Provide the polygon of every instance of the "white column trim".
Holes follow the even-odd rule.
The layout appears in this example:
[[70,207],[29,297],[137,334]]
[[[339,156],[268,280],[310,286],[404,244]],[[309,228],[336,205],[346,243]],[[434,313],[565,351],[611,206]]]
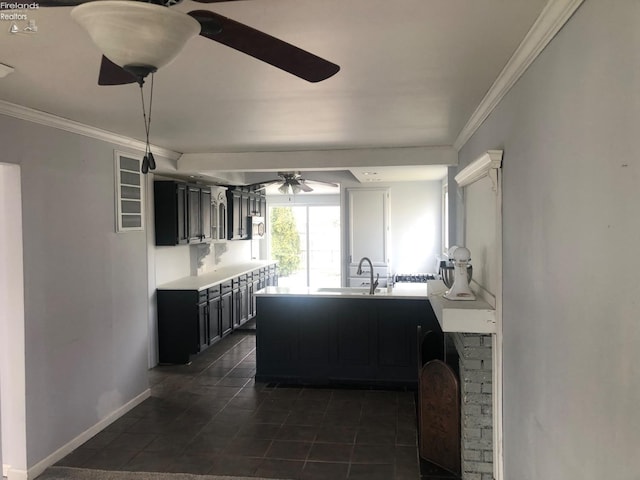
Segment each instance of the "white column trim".
[[578,8],[584,0],[550,0],[545,7],[536,21],[474,112],[458,136],[453,145],[457,152],[461,149],[528,68]]
[[22,207],[21,168],[18,164],[0,163],[0,333],[0,392],[2,399],[0,407],[2,443],[1,441],[3,469],[9,479],[18,479],[20,472],[25,472],[27,467],[26,400],[25,312],[24,299],[23,230]]
[[[494,467],[493,476],[494,480],[504,480],[504,449],[503,426],[503,344],[502,321],[503,284],[502,273],[502,229],[503,200],[502,193],[502,175],[501,168],[503,156],[503,150],[489,150],[472,162],[455,176],[455,180],[463,193],[465,187],[487,176],[491,179],[493,190],[495,194],[495,213],[496,217],[495,234],[497,276],[494,309],[494,317],[495,323],[492,335],[492,387],[493,449],[493,463]],[[465,240],[467,231],[466,225],[467,217],[465,208],[464,220],[465,232]]]
[[[491,171],[501,167],[503,152],[502,150],[488,150],[488,151],[459,172],[455,177],[455,180],[459,187],[462,188],[490,174]],[[497,191],[496,179],[495,176],[492,180],[494,184],[494,191]]]
[[494,170],[496,180],[495,185],[496,191],[496,258],[498,275],[496,289],[495,317],[496,321],[496,330],[492,337],[492,368],[493,376],[492,380],[493,388],[493,437],[494,447],[493,451],[494,475],[495,480],[504,480],[504,453],[503,424],[503,298],[503,277],[502,273],[503,257],[503,243],[502,239],[503,231],[503,215],[502,170],[498,168]]

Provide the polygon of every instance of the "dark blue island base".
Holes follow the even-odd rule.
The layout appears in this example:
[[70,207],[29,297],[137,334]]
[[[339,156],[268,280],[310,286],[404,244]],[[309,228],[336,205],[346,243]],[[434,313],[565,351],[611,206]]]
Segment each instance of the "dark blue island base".
[[257,366],[256,381],[309,385],[335,385],[418,388],[418,338],[417,327],[421,326],[423,333],[432,330],[442,333],[439,324],[427,299],[383,298],[369,298],[362,296],[331,297],[259,295],[257,299],[256,340]]

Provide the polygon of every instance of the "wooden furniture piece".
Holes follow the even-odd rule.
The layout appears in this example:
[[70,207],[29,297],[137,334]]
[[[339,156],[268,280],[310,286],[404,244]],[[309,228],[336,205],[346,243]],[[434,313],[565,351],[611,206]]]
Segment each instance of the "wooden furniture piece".
[[419,451],[420,457],[457,475],[461,473],[461,428],[460,389],[457,374],[444,360],[445,355],[444,338],[442,331],[429,331],[423,336],[419,325],[418,330],[418,343],[419,357],[418,370],[418,419]]

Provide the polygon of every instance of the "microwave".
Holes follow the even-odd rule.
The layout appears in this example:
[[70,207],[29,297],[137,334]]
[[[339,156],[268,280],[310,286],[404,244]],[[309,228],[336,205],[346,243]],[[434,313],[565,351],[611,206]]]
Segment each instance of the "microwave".
[[264,217],[258,216],[251,216],[251,239],[261,239],[265,237],[266,233],[266,226]]

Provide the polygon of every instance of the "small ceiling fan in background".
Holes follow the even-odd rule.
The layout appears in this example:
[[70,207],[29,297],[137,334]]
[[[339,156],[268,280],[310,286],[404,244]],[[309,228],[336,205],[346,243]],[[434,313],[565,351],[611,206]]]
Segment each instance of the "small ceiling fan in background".
[[268,180],[263,182],[254,183],[249,187],[258,187],[257,190],[263,189],[272,184],[281,183],[280,187],[277,189],[282,195],[295,194],[302,192],[310,192],[314,190],[308,183],[314,184],[325,185],[337,188],[339,185],[329,182],[309,180],[305,180],[301,175],[300,172],[278,172],[279,179]]

